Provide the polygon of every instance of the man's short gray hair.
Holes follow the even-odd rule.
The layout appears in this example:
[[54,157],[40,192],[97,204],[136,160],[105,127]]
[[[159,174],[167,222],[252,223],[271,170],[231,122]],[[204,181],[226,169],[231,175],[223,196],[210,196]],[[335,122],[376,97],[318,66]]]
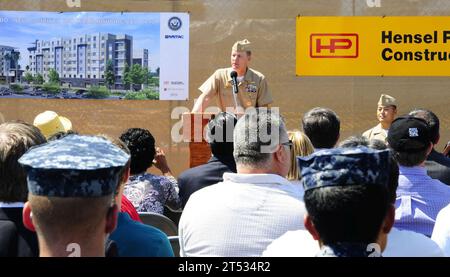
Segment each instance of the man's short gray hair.
[[275,151],[277,146],[281,143],[288,142],[288,137],[285,125],[283,120],[279,113],[278,108],[253,108],[247,109],[246,113],[241,117],[235,127],[234,134],[234,157],[237,164],[241,164],[253,166],[258,165],[263,165],[269,161],[271,153]]

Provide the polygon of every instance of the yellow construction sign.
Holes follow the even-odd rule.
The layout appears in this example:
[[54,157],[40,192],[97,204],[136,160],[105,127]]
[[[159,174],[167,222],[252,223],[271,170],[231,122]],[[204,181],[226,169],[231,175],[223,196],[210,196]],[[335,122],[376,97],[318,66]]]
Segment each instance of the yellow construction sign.
[[450,17],[407,16],[397,17],[318,17],[298,16],[296,22],[296,75],[301,76],[450,76]]

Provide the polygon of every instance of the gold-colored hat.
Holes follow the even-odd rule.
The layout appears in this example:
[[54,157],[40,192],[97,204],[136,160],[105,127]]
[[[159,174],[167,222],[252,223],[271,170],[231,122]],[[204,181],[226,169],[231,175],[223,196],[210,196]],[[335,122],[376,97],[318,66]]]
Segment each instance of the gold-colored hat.
[[232,48],[232,51],[239,52],[247,51],[251,51],[251,43],[246,39],[239,41],[235,42],[235,43]]
[[397,106],[397,103],[395,98],[389,95],[385,94],[381,94],[380,98],[378,102],[378,106]]
[[68,130],[72,130],[72,125],[71,121],[67,118],[62,116],[59,116],[56,112],[52,111],[46,111],[39,114],[35,117],[33,124],[35,126],[41,131],[43,135],[47,138],[59,132],[67,132]]

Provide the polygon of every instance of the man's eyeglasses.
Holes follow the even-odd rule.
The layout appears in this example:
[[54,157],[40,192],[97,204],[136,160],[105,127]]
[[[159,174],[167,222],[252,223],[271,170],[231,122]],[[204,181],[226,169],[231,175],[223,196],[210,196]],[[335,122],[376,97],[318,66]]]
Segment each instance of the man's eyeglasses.
[[292,140],[287,141],[289,142],[280,143],[282,144],[280,145],[289,146],[289,149],[292,149],[293,144]]

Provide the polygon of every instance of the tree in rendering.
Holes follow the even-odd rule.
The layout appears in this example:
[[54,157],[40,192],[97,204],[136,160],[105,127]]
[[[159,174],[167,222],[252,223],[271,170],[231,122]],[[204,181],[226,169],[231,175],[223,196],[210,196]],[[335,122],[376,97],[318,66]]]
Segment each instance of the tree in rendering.
[[142,85],[144,82],[145,73],[140,64],[134,64],[131,68],[130,70],[129,77],[131,85],[131,88],[133,88],[133,85]]
[[11,54],[11,58],[14,62],[15,68],[14,66],[15,72],[15,81],[18,82],[19,80],[18,71],[20,68],[18,61],[19,61],[21,57],[20,56],[20,52],[16,51],[13,51]]
[[59,75],[56,70],[52,69],[50,69],[49,72],[48,76],[49,78],[49,82],[52,83],[58,83],[60,82]]
[[32,82],[33,82],[34,78],[30,72],[28,72],[24,75],[24,79],[28,84]]
[[34,81],[34,83],[37,84],[42,85],[44,83],[44,79],[42,75],[39,73],[35,76]]
[[115,77],[114,68],[112,60],[107,60],[106,65],[104,76],[105,76],[105,83],[106,83],[109,90],[111,90],[111,87],[114,85],[115,81]]
[[129,87],[130,83],[131,85],[130,72],[130,68],[128,64],[126,63],[125,63],[123,72],[122,76],[123,84],[126,86],[124,87]]

